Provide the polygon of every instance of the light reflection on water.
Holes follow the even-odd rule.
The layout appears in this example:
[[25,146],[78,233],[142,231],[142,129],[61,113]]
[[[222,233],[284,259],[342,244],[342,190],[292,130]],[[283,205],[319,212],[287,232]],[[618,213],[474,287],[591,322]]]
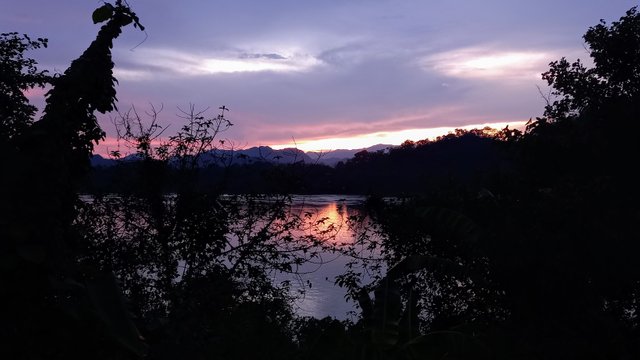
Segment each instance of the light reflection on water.
[[[320,318],[330,316],[340,319],[349,319],[348,312],[355,310],[355,304],[351,301],[345,301],[346,290],[335,284],[335,277],[345,272],[349,258],[336,253],[326,252],[321,254],[320,261],[301,266],[302,284],[291,275],[278,274],[274,277],[274,281],[290,280],[292,284],[291,292],[296,292],[309,280],[311,287],[307,286],[304,295],[294,302],[294,309],[298,315]],[[330,236],[326,239],[338,245],[352,243],[355,235],[347,223],[349,216],[359,214],[358,208],[363,204],[366,198],[362,196],[346,195],[307,195],[305,196],[293,196],[292,201],[292,211],[300,211],[311,215],[311,219],[319,222],[319,230],[325,230]],[[368,283],[368,279],[364,279],[364,283]]]
[[[330,316],[340,319],[349,319],[348,313],[357,309],[352,301],[345,301],[346,289],[335,286],[335,278],[345,272],[345,267],[351,258],[332,252],[320,253],[318,258],[301,266],[298,270],[300,278],[287,274],[278,273],[273,275],[273,280],[276,284],[286,280],[290,280],[292,294],[297,295],[302,286],[305,290],[304,296],[299,296],[293,305],[296,313],[302,316],[312,316],[318,318]],[[309,231],[308,235],[314,235],[316,230],[325,231],[324,239],[336,245],[353,243],[355,235],[347,223],[350,216],[360,214],[360,210],[366,199],[364,196],[350,195],[294,195],[291,199],[290,208],[291,212],[302,217],[308,213],[307,220],[317,224],[314,230],[308,229],[303,231]],[[90,195],[82,194],[79,198],[86,203],[94,203],[94,198]],[[178,268],[184,269],[185,261],[179,260]],[[175,195],[171,194],[166,196],[168,201],[174,200]],[[363,278],[362,284],[369,283],[370,278]],[[106,197],[119,198],[115,193]],[[180,274],[175,280],[180,282]],[[307,281],[311,283],[311,287],[307,286]]]

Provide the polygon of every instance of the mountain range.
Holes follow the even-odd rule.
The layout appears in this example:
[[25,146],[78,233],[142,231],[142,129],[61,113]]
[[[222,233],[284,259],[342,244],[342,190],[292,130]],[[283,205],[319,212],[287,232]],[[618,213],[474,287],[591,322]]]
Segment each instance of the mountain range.
[[[394,145],[378,144],[370,147],[357,149],[341,149],[328,151],[314,152],[305,152],[296,148],[274,149],[268,146],[261,146],[238,150],[214,150],[204,153],[199,160],[199,164],[203,166],[212,165],[228,166],[231,165],[244,165],[253,163],[264,162],[279,164],[288,164],[301,162],[308,164],[322,164],[330,166],[334,166],[341,161],[349,160],[357,153],[364,150],[369,152],[386,151]],[[106,158],[95,153],[90,159],[92,167],[108,167],[116,164],[117,160]],[[136,154],[125,156],[122,160],[127,161],[137,161],[140,157]]]

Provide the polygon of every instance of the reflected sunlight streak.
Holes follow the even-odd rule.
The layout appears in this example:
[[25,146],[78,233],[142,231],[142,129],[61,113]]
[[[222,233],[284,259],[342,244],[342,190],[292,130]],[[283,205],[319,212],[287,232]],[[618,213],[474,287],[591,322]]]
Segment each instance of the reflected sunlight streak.
[[348,230],[347,221],[349,216],[347,206],[339,205],[335,201],[317,210],[317,221],[321,221],[319,225],[319,230],[326,231],[336,235],[334,237],[327,239],[335,244],[342,244],[353,241],[353,234]]

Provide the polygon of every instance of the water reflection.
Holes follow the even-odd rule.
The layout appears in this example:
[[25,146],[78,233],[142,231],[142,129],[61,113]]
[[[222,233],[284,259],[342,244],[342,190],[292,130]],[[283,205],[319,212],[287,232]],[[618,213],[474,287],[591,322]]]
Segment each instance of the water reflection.
[[[326,203],[322,203],[314,202],[310,203],[306,202],[298,202],[295,198],[291,209],[298,212],[299,216],[306,219],[308,225],[307,229],[315,234],[319,233],[324,240],[337,245],[353,242],[353,234],[348,228],[347,222],[350,214],[354,209],[347,206],[344,202],[339,200],[332,201],[325,196]],[[350,206],[357,206],[353,204]]]
[[[359,196],[328,195],[314,195],[310,196],[293,196],[288,206],[293,219],[304,219],[301,227],[287,228],[290,218],[285,216],[282,224],[271,219],[268,236],[267,246],[254,251],[259,257],[264,248],[284,245],[283,252],[299,252],[306,248],[304,240],[315,238],[320,231],[320,237],[327,244],[336,246],[353,243],[356,236],[348,224],[349,217],[360,214],[365,197]],[[277,284],[283,281],[290,281],[292,285],[291,290],[295,296],[302,285],[305,289],[305,295],[294,302],[295,311],[300,315],[321,318],[329,315],[341,319],[348,319],[348,312],[354,310],[354,304],[345,300],[346,290],[335,285],[335,277],[344,273],[350,258],[328,250],[321,252],[316,256],[310,256],[312,245],[308,245],[309,252],[304,255],[309,261],[293,269],[300,277],[291,274],[279,273],[272,273],[272,280]],[[99,198],[84,194],[81,198],[86,204],[93,204],[109,218],[102,224],[95,224],[96,238],[106,244],[112,240],[125,241],[126,244],[144,244],[147,240],[158,241],[148,229],[154,229],[151,225],[143,222],[147,219],[143,207],[128,208],[131,199],[117,195],[110,195]],[[233,251],[233,247],[240,247],[240,242],[249,243],[266,224],[270,215],[264,218],[260,212],[250,213],[255,207],[242,205],[243,199],[230,196],[225,199],[232,203],[236,202],[240,204],[239,216],[230,225],[229,232],[224,235],[229,247],[225,249],[226,254],[210,261],[220,261],[221,265],[232,268],[238,260],[238,255]],[[140,257],[138,275],[151,278],[157,275],[158,269]],[[178,271],[175,281],[179,283],[189,267],[184,258],[177,257]],[[170,193],[165,198],[168,208],[175,208],[176,195]],[[283,243],[289,235],[294,237],[290,247]],[[136,251],[133,245],[125,251]],[[264,198],[267,205],[274,200]],[[136,226],[125,226],[134,222]],[[369,283],[368,279],[363,279],[363,283]],[[292,221],[297,226],[299,222]],[[302,239],[301,243],[294,242]]]
[[[304,295],[294,302],[295,311],[300,315],[320,318],[330,316],[340,319],[349,318],[348,313],[354,310],[354,304],[345,300],[346,290],[335,285],[335,277],[343,273],[346,265],[350,259],[337,253],[328,251],[320,254],[318,259],[306,264],[300,268],[301,277],[279,274],[273,279],[276,281],[289,280],[293,283],[292,291],[297,292],[301,286],[306,286]],[[347,223],[350,215],[359,215],[360,209],[366,197],[358,196],[330,195],[312,195],[308,196],[294,196],[292,200],[292,210],[305,217],[310,224],[314,225],[307,228],[308,232],[321,231],[323,239],[336,245],[353,243],[355,235]],[[311,282],[311,287],[307,286],[307,281]]]

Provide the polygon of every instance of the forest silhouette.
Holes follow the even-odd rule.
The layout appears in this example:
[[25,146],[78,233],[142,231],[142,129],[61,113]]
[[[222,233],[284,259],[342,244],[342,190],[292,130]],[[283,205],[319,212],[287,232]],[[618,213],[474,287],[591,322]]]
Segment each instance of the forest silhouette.
[[[560,58],[542,76],[552,90],[542,117],[531,119],[524,130],[504,129],[460,130],[433,140],[409,141],[388,151],[362,152],[334,167],[300,163],[203,166],[199,157],[218,148],[218,135],[230,126],[223,106],[215,116],[191,107],[182,113],[187,124],[159,146],[153,145],[163,129],[131,112],[122,114],[118,121],[120,139],[134,145],[137,160],[106,168],[90,168],[94,145],[105,139],[95,114],[116,110],[116,92],[111,53],[115,40],[128,26],[143,30],[143,21],[122,0],[96,8],[92,20],[101,27],[95,39],[64,73],[52,76],[24,53],[46,47],[48,41],[14,33],[0,34],[0,122],[0,154],[5,170],[1,178],[0,229],[1,319],[1,358],[190,359],[568,359],[631,359],[640,357],[640,278],[638,229],[640,192],[633,164],[637,161],[640,111],[640,15],[635,7],[609,25],[604,21],[588,29],[584,37],[594,67]],[[274,271],[296,275],[299,267],[325,251],[337,251],[353,260],[336,281],[357,304],[355,321],[298,317],[292,309],[291,283],[275,284],[269,275]],[[338,246],[328,241],[332,229],[309,213],[290,213],[290,193],[368,194],[366,218],[352,217],[349,224],[367,228],[352,245]],[[42,118],[35,121],[36,109],[23,94],[27,89],[49,86]],[[382,264],[358,255],[361,246],[380,252]],[[368,284],[360,283],[360,271],[383,270]],[[384,201],[386,195],[399,196],[399,202]]]

